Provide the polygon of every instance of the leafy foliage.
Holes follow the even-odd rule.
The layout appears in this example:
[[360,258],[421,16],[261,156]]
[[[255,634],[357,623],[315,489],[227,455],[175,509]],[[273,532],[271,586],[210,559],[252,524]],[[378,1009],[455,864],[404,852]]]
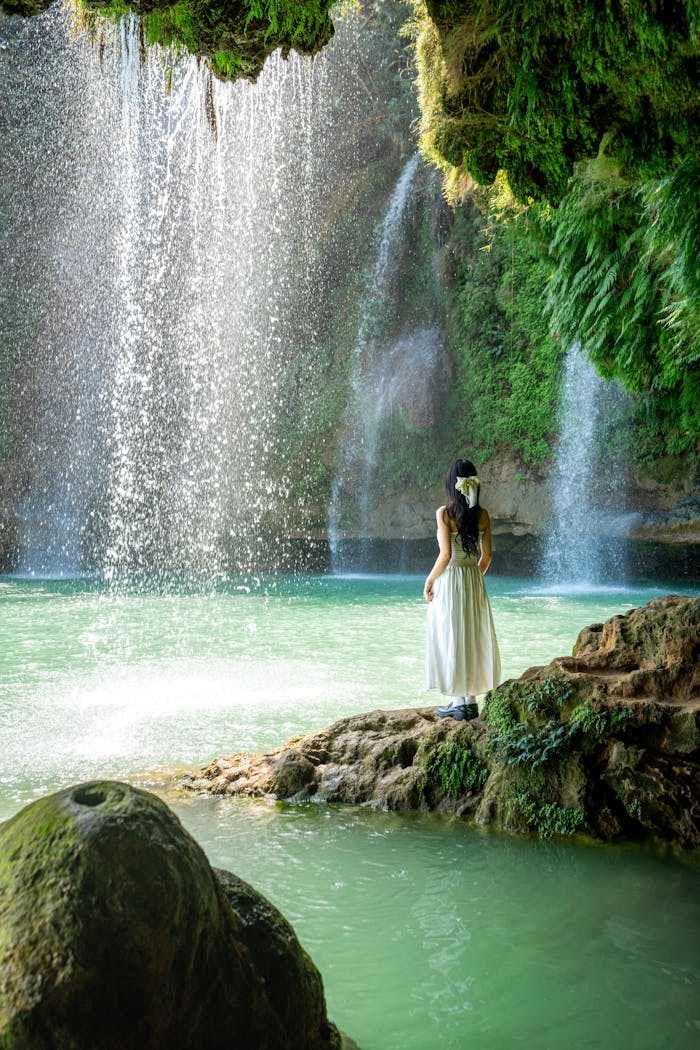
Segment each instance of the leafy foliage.
[[551,455],[551,440],[557,429],[557,408],[562,356],[561,346],[551,338],[543,308],[543,291],[550,268],[536,242],[539,233],[528,214],[517,215],[509,221],[499,220],[494,212],[489,221],[474,207],[466,204],[457,209],[450,245],[457,262],[453,300],[450,350],[454,364],[454,376],[448,408],[456,430],[456,445],[479,448],[480,460],[486,460],[503,447],[513,449],[527,465],[540,463]]
[[322,48],[334,33],[330,15],[331,0],[243,0],[235,4],[218,4],[200,0],[178,0],[174,3],[144,3],[139,0],[111,0],[106,4],[101,0],[69,0],[80,25],[95,29],[103,17],[117,22],[126,14],[132,12],[140,17],[146,43],[181,49],[206,59],[213,73],[222,79],[257,78],[268,56],[280,46],[286,55],[292,48],[303,54],[313,54]]
[[580,810],[569,807],[564,807],[553,801],[541,801],[526,790],[514,790],[512,796],[512,800],[523,819],[536,830],[541,838],[548,838],[555,834],[562,835],[572,835],[585,824],[585,814]]
[[429,735],[422,740],[417,757],[419,764],[423,767],[426,779],[438,785],[447,796],[455,798],[465,794],[472,794],[480,792],[488,777],[488,770],[468,744],[457,741],[452,737],[437,742]]
[[567,716],[566,711],[576,697],[575,685],[565,678],[554,675],[530,682],[511,682],[491,692],[486,698],[485,717],[494,733],[489,742],[489,749],[498,762],[506,766],[526,769],[533,772],[559,767],[575,749],[593,749],[607,738],[623,734],[633,716],[628,709],[621,707],[604,707],[597,709],[587,700],[575,705]]
[[490,743],[490,748],[502,764],[509,766],[523,766],[534,770],[560,762],[569,751],[571,743],[571,734],[569,726],[565,723],[549,720],[544,726],[531,728],[527,723],[520,723],[504,733],[493,738]]
[[492,183],[499,170],[505,170],[518,199],[558,202],[566,193],[575,163],[602,151],[618,159],[626,176],[640,179],[661,178],[671,172],[696,141],[700,106],[697,90],[697,70],[700,48],[693,0],[663,0],[652,6],[642,0],[611,3],[604,6],[556,1],[512,0],[414,0],[417,59],[422,114],[421,149],[444,170],[467,173],[480,184]]
[[643,438],[637,445],[645,456],[694,452],[700,425],[700,349],[696,338],[700,323],[700,298],[697,275],[697,251],[700,245],[700,163],[688,159],[671,178],[653,187],[640,187],[621,178],[617,169],[595,163],[581,172],[551,220],[553,234],[549,251],[556,264],[549,284],[548,309],[553,325],[564,342],[580,341],[602,375],[638,395],[637,423]]

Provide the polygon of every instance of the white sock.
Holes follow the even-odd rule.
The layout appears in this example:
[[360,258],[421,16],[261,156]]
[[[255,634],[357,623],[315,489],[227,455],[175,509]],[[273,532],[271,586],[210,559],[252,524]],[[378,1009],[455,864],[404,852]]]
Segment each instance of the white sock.
[[468,694],[465,699],[465,703],[469,705],[476,705],[476,700],[474,696],[470,694]]

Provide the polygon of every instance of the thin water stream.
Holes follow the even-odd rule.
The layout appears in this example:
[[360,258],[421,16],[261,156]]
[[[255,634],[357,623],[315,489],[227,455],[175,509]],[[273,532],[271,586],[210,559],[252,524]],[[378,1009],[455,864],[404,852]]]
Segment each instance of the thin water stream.
[[[91,777],[118,777],[161,791],[215,863],[251,881],[286,913],[323,973],[331,1016],[367,1050],[562,1048],[633,1046],[638,1050],[687,1050],[700,1041],[700,910],[697,866],[640,847],[610,848],[565,841],[547,842],[490,833],[439,816],[386,814],[320,804],[292,807],[259,802],[183,797],[168,786],[168,773],[238,749],[262,749],[360,710],[431,703],[422,689],[423,604],[417,577],[274,577],[221,584],[215,591],[140,589],[115,591],[96,581],[0,579],[0,818],[8,817],[33,797]],[[565,595],[538,590],[531,580],[488,577],[506,676],[569,651],[579,628],[670,590],[689,591],[686,586],[602,588]]]
[[596,585],[607,579],[625,579],[627,574],[625,537],[638,516],[627,508],[626,470],[622,455],[614,444],[614,430],[630,400],[616,382],[605,382],[577,342],[569,348],[564,358],[559,420],[560,428],[549,482],[552,496],[552,514],[544,543],[542,573],[547,580],[560,586],[573,584]]

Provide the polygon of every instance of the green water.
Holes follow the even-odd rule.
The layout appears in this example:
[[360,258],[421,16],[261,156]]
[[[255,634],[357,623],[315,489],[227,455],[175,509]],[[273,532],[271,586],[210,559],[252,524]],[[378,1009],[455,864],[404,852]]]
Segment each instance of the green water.
[[596,847],[539,841],[479,831],[460,821],[313,805],[295,808],[235,800],[194,800],[177,808],[181,817],[218,866],[232,868],[263,891],[286,913],[323,974],[330,1015],[367,1050],[463,1050],[599,1048],[678,1050],[700,1044],[700,905],[697,870],[640,849]]
[[[434,703],[422,689],[424,606],[417,577],[312,578],[235,582],[212,593],[139,591],[116,594],[87,581],[0,580],[0,820],[37,795],[86,778],[111,775],[161,789],[216,865],[230,868],[265,892],[288,916],[323,973],[331,1016],[366,1049],[625,1047],[678,1050],[700,1045],[700,909],[697,866],[641,848],[604,848],[566,841],[546,843],[482,831],[436,816],[402,816],[315,804],[295,808],[238,800],[180,798],[169,794],[165,773],[241,748],[262,749],[361,709]],[[506,677],[570,651],[579,628],[671,590],[689,593],[687,585],[560,594],[539,592],[530,581],[488,577]]]

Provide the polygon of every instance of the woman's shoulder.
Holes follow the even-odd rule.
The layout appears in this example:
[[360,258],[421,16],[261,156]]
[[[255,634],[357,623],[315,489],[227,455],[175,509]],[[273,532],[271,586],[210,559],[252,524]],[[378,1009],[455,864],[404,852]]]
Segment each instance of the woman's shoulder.
[[443,525],[447,525],[447,526],[451,532],[456,531],[456,524],[447,511],[446,504],[438,508],[436,512],[436,519],[438,526]]
[[484,507],[480,506],[480,510],[478,523],[478,527],[480,532],[484,532],[490,525],[490,519],[488,511]]

